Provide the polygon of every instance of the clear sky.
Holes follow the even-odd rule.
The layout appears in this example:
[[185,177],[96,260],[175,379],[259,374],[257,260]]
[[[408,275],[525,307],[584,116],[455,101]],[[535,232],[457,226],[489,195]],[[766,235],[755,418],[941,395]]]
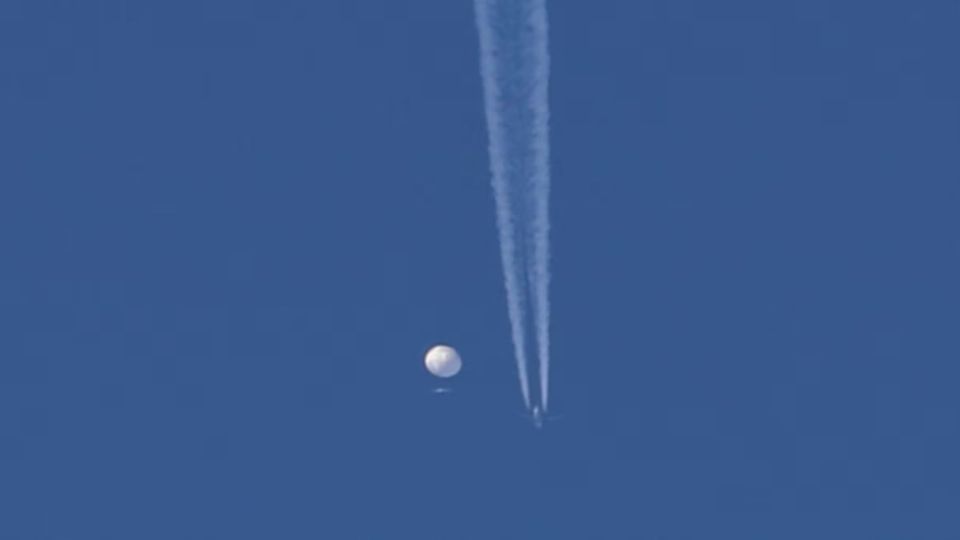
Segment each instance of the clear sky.
[[[0,538],[13,540],[324,539],[528,539],[943,540],[960,538],[960,366],[960,70],[960,8],[955,1],[550,1],[552,72],[553,368],[550,406],[563,417],[537,433],[523,417],[510,342],[489,179],[476,32],[469,0],[178,1],[148,2],[9,0],[0,3]],[[435,395],[421,354],[441,340],[460,348],[465,364],[451,394]]]

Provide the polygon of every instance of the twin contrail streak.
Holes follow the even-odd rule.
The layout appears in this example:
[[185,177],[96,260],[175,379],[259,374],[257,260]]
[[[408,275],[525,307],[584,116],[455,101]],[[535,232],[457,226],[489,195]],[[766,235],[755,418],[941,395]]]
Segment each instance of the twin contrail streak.
[[[549,171],[548,94],[549,62],[545,0],[475,0],[475,10],[480,41],[481,63],[486,115],[490,144],[489,150],[509,316],[520,384],[525,406],[531,409],[531,393],[528,372],[528,347],[535,344],[539,363],[539,408],[542,413],[547,411],[549,379]],[[534,335],[527,340],[528,331]]]

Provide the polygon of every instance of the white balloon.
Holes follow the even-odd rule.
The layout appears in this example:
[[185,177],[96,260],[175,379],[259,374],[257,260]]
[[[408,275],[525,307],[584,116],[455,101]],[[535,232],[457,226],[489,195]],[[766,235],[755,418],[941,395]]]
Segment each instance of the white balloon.
[[447,378],[452,377],[461,371],[462,361],[460,356],[454,348],[444,345],[438,345],[433,347],[426,353],[425,360],[426,367],[429,372],[438,377]]

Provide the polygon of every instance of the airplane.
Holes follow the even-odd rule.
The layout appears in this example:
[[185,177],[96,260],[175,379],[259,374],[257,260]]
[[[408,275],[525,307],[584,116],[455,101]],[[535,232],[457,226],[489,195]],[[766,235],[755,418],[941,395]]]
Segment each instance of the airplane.
[[543,425],[543,420],[542,411],[538,405],[534,407],[532,413],[532,418],[534,425],[537,429],[541,429]]
[[546,416],[543,410],[539,405],[534,405],[531,414],[527,415],[532,421],[536,429],[542,429],[545,420],[557,418],[556,416]]

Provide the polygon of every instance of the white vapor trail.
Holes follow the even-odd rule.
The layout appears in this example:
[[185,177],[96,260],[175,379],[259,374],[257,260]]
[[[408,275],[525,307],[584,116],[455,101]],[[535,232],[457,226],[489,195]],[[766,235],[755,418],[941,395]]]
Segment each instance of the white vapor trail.
[[[475,11],[480,41],[481,64],[492,176],[511,330],[523,398],[527,409],[531,408],[530,387],[528,375],[528,330],[533,332],[539,362],[540,410],[547,411],[549,379],[549,174],[548,91],[549,65],[546,0],[475,0]],[[532,307],[532,320],[527,315],[528,302]]]

